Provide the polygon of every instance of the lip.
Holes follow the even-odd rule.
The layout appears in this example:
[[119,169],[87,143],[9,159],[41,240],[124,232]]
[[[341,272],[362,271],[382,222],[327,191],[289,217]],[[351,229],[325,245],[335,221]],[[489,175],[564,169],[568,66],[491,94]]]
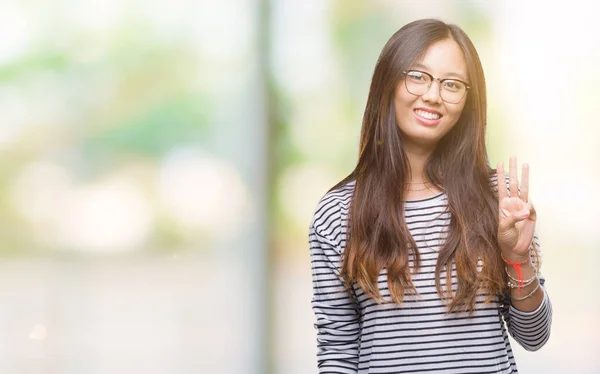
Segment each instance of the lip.
[[[413,112],[417,121],[420,123],[425,126],[434,126],[438,125],[443,117],[443,115],[437,111],[431,109],[425,108],[414,108]],[[427,119],[419,116],[416,112],[417,110],[421,110],[427,112],[437,114],[441,117],[440,118],[436,120]]]

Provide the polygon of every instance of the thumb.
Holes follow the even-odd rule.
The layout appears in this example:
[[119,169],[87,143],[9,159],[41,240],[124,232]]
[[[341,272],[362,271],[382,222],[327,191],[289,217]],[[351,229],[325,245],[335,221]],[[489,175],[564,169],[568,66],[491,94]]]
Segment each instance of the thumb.
[[502,226],[506,228],[513,227],[517,224],[516,223],[524,220],[528,218],[530,214],[530,211],[527,207],[526,209],[514,212],[510,212],[505,209],[502,209],[505,218],[502,222]]

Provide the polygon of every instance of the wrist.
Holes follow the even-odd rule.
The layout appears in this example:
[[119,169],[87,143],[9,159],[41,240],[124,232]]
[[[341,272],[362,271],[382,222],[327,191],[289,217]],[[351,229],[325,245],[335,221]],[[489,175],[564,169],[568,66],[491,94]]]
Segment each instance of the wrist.
[[520,255],[505,251],[504,250],[501,254],[502,258],[507,265],[510,265],[507,263],[517,263],[522,265],[526,265],[531,262],[531,258],[529,252],[525,254],[521,255]]

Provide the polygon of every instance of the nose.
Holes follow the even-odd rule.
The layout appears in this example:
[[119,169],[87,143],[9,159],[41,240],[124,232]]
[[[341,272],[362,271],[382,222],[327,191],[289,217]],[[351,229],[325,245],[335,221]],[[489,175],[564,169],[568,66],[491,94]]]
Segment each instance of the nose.
[[429,102],[436,103],[441,103],[440,88],[440,84],[437,80],[433,80],[430,85],[429,89],[426,93],[422,95],[422,99]]

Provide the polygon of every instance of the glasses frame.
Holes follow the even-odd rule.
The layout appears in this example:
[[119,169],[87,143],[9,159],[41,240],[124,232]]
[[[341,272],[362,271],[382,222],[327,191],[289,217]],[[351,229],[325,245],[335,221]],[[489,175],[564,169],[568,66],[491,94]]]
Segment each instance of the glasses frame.
[[[471,87],[468,83],[463,81],[459,79],[451,78],[447,78],[443,79],[434,77],[429,73],[423,71],[411,69],[412,70],[403,70],[402,72],[404,75],[405,87],[408,92],[416,96],[422,96],[426,94],[431,88],[433,81],[437,81],[440,83],[439,92],[440,97],[443,101],[448,103],[455,104],[459,103],[465,96],[467,92]],[[412,92],[408,89],[407,76],[409,72],[417,72],[426,75],[430,78],[431,82],[428,86],[428,89],[424,93],[419,95]],[[446,81],[456,81],[461,83],[465,85],[465,91],[459,100],[455,102],[448,101],[443,99],[442,95],[443,83]]]

